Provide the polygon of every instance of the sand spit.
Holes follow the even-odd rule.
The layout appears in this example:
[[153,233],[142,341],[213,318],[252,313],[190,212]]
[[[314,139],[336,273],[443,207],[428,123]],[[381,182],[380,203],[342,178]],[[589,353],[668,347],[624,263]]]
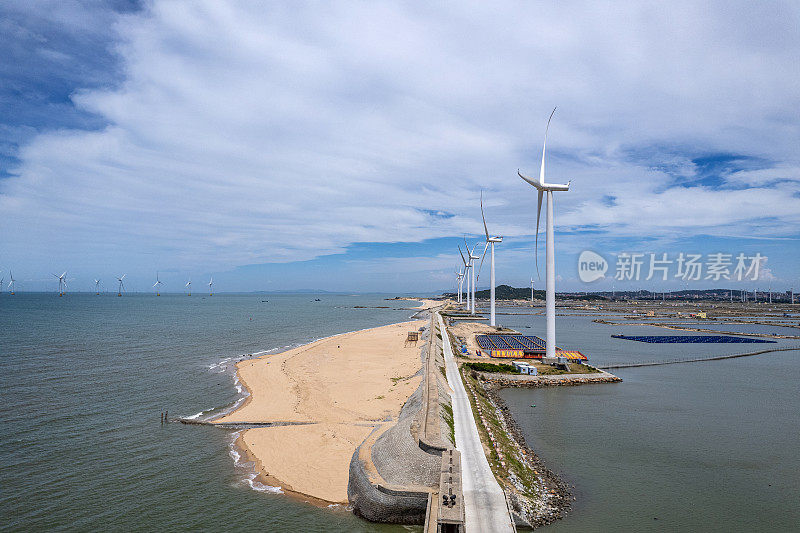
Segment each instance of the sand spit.
[[418,320],[333,336],[281,353],[239,362],[237,368],[239,379],[251,394],[239,409],[213,422],[220,424],[259,422],[310,422],[312,424],[254,428],[243,431],[238,442],[254,460],[261,476],[273,484],[277,480],[287,490],[326,502],[347,503],[348,467],[353,452],[375,426],[393,424],[405,402],[421,382],[420,342],[406,342],[407,333],[425,325],[427,321]]

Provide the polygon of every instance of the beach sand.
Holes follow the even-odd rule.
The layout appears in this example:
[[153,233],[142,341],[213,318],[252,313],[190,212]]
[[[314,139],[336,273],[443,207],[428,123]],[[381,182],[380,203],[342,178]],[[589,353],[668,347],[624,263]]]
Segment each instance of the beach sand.
[[214,422],[219,423],[246,422],[307,422],[311,424],[247,429],[238,440],[256,464],[266,483],[278,481],[284,489],[327,502],[347,503],[348,466],[353,452],[376,425],[393,424],[402,406],[420,383],[422,376],[416,375],[421,368],[420,350],[425,341],[406,342],[407,333],[425,325],[428,321],[418,320],[329,337],[282,353],[244,361],[237,364],[239,378],[251,396],[235,411]]

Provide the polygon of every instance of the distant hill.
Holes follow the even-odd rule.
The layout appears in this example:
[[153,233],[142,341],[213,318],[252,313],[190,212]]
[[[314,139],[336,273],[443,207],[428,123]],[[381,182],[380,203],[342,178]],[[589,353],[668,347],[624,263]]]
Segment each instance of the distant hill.
[[[650,300],[654,299],[679,300],[700,300],[723,301],[729,300],[731,296],[731,289],[689,289],[670,292],[653,292],[645,290],[631,291],[566,292],[556,292],[556,299],[605,300]],[[530,300],[531,294],[530,287],[515,288],[508,285],[498,285],[496,289],[496,300]],[[790,301],[790,293],[786,292],[772,292],[772,302],[785,302]],[[487,289],[476,291],[476,299],[489,299],[491,292]],[[545,290],[535,290],[535,299],[545,300]],[[768,295],[767,291],[759,291],[758,296],[759,302],[767,299]],[[740,294],[739,289],[733,289],[733,300],[738,301]],[[445,292],[443,296],[458,297],[455,292]],[[752,290],[747,298],[752,302],[753,296]],[[795,301],[799,301],[796,296]]]

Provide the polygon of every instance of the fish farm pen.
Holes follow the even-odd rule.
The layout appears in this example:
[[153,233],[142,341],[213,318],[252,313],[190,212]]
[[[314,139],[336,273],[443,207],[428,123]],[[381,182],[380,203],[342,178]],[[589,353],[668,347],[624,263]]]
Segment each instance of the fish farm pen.
[[770,340],[758,339],[747,337],[742,337],[715,335],[687,335],[683,336],[677,335],[651,336],[610,335],[613,338],[650,343],[775,343],[776,341]]

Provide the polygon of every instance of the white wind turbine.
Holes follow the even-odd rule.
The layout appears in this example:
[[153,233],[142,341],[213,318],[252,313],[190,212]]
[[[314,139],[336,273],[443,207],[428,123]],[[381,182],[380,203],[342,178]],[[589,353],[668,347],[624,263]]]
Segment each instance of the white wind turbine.
[[[457,276],[458,298],[458,304],[462,304],[462,292],[464,276],[465,276],[463,268],[455,270],[455,275]],[[463,255],[462,258],[463,260]]]
[[518,169],[518,175],[525,181],[536,188],[538,192],[536,236],[536,265],[538,274],[538,240],[539,222],[543,196],[547,192],[546,229],[546,357],[551,358],[555,357],[555,271],[554,248],[554,220],[553,191],[568,191],[571,181],[566,184],[551,184],[545,182],[545,155],[547,135],[551,119],[556,110],[555,107],[548,120],[543,147],[540,174],[538,180],[526,177]]
[[209,296],[213,296],[213,277],[211,277],[209,283],[208,282],[209,290]]
[[476,293],[477,276],[474,266],[474,261],[482,257],[477,255],[473,254],[479,243],[477,243],[473,246],[472,250],[469,250],[465,237],[465,246],[467,249],[469,256],[469,262],[472,278],[471,282],[472,286],[471,291],[471,296],[469,299],[470,308],[470,312],[473,316],[475,313],[476,307],[475,303]]
[[156,283],[154,283],[153,287],[156,288],[156,295],[159,296],[160,296],[160,286],[164,284],[160,281],[159,274],[157,271],[157,279]]
[[15,290],[16,286],[15,284],[15,280],[13,277],[13,272],[9,270],[10,279],[9,286],[8,284],[9,291],[11,295],[15,295]]
[[481,211],[485,232],[486,240],[486,244],[481,258],[481,262],[478,271],[478,278],[482,267],[483,261],[485,257],[487,248],[491,245],[490,285],[490,326],[496,326],[495,313],[495,262],[494,249],[496,243],[501,243],[504,238],[500,236],[490,237],[486,223],[484,213],[482,201],[482,190],[480,203],[481,207]]
[[96,287],[96,295],[99,295],[99,288],[100,280],[98,279],[94,279],[94,280]]
[[[467,309],[469,309],[470,295],[470,273],[471,261],[466,260],[460,247],[458,244],[459,253],[461,254],[462,261],[464,265],[464,272],[463,276],[466,277],[467,283],[466,294],[467,302]],[[462,279],[462,287],[463,285],[463,277]]]
[[534,292],[535,294],[534,287],[534,281],[532,277],[531,280],[531,302],[535,301],[534,300]]
[[52,274],[58,279],[59,283],[59,297],[63,296],[64,291],[66,287],[66,282],[65,280],[66,270],[62,275],[58,276],[60,275]]
[[189,279],[185,285],[185,287],[188,291],[188,296],[191,296],[191,279]]
[[116,278],[118,282],[118,297],[121,297],[124,289],[124,283],[123,281],[126,275],[127,274],[124,274],[120,277]]

